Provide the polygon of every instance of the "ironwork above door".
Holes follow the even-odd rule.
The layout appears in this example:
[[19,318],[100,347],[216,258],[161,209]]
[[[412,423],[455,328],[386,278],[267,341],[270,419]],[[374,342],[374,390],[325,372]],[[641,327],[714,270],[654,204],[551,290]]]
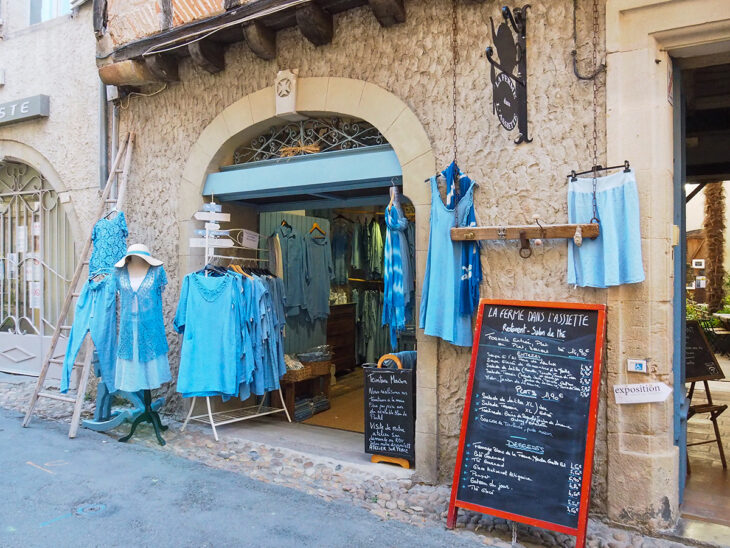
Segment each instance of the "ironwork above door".
[[328,117],[305,120],[271,128],[268,132],[258,136],[248,143],[239,147],[234,153],[233,164],[238,164],[310,154],[387,144],[387,140],[373,125],[361,120],[336,117]]

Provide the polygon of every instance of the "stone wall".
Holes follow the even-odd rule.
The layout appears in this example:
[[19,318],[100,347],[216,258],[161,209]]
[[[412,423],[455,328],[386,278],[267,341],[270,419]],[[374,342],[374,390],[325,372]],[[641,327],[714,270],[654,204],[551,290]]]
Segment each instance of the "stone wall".
[[[122,129],[137,132],[138,144],[130,190],[129,220],[132,240],[145,242],[166,261],[167,272],[177,272],[179,231],[175,218],[182,167],[202,129],[227,106],[242,97],[272,84],[278,69],[299,68],[299,77],[336,76],[368,81],[391,92],[403,100],[417,116],[429,136],[438,165],[445,167],[453,158],[451,90],[450,1],[407,2],[408,22],[388,29],[381,28],[367,7],[335,16],[336,34],[331,45],[315,48],[294,28],[278,33],[278,58],[270,63],[257,58],[241,42],[230,47],[226,54],[227,70],[213,76],[185,61],[180,66],[181,82],[152,97],[131,97],[122,113]],[[490,41],[489,16],[499,18],[500,2],[458,2],[460,64],[458,69],[457,114],[459,165],[480,184],[476,194],[477,214],[482,224],[532,223],[535,213],[546,223],[567,221],[567,185],[565,176],[571,169],[592,166],[592,84],[578,81],[572,73],[572,0],[543,0],[534,2],[528,18],[528,101],[533,143],[516,146],[492,113],[489,66],[483,51]],[[483,297],[604,303],[607,299],[602,291],[573,289],[566,284],[567,243],[558,240],[536,250],[530,259],[520,259],[514,243],[488,243],[483,251]],[[439,343],[438,397],[441,477],[445,481],[452,475],[470,353]],[[598,433],[594,487],[594,509],[603,512],[605,499],[606,455],[605,405],[602,407]],[[579,0],[580,60],[591,54],[588,36],[590,2]],[[604,161],[604,95],[599,93],[598,162]],[[180,281],[173,276],[164,300],[168,317],[174,313]],[[168,333],[173,349],[171,363],[176,364],[177,335]]]
[[50,117],[0,127],[0,158],[6,156],[26,161],[41,172],[60,193],[72,196],[72,203],[64,206],[71,219],[76,239],[83,242],[97,205],[99,182],[99,79],[95,64],[96,45],[91,26],[91,3],[84,5],[76,16],[68,15],[29,27],[26,2],[13,2],[4,3],[5,35],[0,44],[0,68],[5,70],[6,84],[0,88],[0,103],[40,94],[50,95]]

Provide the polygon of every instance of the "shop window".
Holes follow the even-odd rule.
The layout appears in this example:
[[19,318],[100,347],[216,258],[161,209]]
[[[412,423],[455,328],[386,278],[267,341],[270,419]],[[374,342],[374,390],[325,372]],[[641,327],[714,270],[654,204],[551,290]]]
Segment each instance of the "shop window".
[[29,24],[32,25],[47,21],[71,13],[70,0],[29,0],[30,8],[30,15]]

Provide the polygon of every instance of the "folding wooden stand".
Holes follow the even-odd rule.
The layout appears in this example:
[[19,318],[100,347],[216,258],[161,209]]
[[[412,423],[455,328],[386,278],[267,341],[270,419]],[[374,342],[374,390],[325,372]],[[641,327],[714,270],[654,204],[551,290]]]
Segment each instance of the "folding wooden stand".
[[[715,434],[715,438],[708,440],[699,442],[687,443],[687,447],[691,446],[715,443],[717,444],[723,469],[727,469],[727,464],[722,443],[720,431],[717,421],[718,417],[728,408],[728,404],[718,405],[713,403],[708,380],[702,380],[704,387],[707,403],[704,404],[692,405],[692,399],[697,381],[692,381],[690,387],[687,398],[690,404],[688,415],[688,421],[693,415],[708,413],[714,429]],[[687,466],[688,474],[691,472],[689,460],[689,456],[687,456]]]

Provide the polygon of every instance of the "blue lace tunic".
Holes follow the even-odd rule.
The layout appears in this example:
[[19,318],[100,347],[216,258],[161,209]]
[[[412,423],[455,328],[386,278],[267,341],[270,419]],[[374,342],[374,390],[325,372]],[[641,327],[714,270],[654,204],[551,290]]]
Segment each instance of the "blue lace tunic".
[[116,269],[115,276],[116,285],[121,297],[120,337],[116,364],[115,383],[117,389],[131,392],[146,389],[154,389],[171,380],[167,354],[168,350],[162,310],[162,292],[168,281],[163,266],[150,266],[142,282],[136,291],[132,288],[126,264],[123,268]]
[[150,266],[145,277],[137,290],[133,290],[130,281],[126,264],[123,268],[116,268],[117,289],[120,295],[121,303],[118,356],[126,360],[134,360],[134,337],[133,328],[136,324],[140,327],[139,340],[139,360],[146,362],[167,353],[169,349],[165,331],[162,306],[162,293],[167,283],[167,277],[163,266]]
[[95,225],[92,231],[93,250],[89,263],[89,276],[92,277],[102,273],[111,273],[115,264],[126,255],[128,230],[124,212],[120,211],[113,219],[101,218]]

